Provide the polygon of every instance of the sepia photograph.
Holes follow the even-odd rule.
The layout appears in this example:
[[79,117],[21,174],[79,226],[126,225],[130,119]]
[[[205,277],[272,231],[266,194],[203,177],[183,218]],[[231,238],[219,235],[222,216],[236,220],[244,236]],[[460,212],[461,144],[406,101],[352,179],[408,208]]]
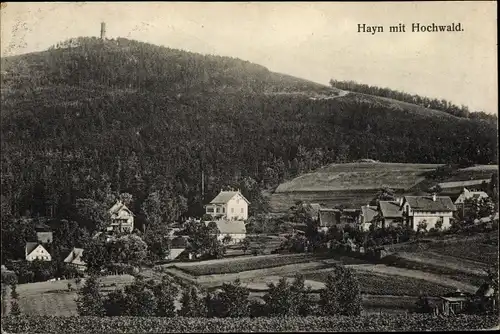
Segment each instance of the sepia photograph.
[[498,104],[497,1],[383,1],[365,2],[2,2],[0,7],[1,87],[0,121],[1,149],[1,333],[234,333],[257,332],[396,332],[500,330],[499,290]]

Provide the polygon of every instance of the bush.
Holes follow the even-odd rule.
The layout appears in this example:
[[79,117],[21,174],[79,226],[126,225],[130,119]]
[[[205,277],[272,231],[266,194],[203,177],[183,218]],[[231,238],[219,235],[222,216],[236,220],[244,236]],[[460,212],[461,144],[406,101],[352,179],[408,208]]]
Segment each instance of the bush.
[[269,268],[292,264],[307,262],[311,259],[311,255],[307,254],[291,254],[289,255],[285,255],[272,257],[250,258],[221,263],[208,264],[196,266],[176,266],[176,268],[196,276],[219,274],[236,273],[244,271]]
[[1,274],[1,283],[3,283],[7,285],[17,284],[18,282],[17,276],[15,273],[15,272],[6,271],[2,271]]
[[110,318],[88,317],[23,316],[9,316],[2,319],[3,331],[17,333],[45,333],[49,334],[84,333],[175,333],[202,332],[208,333],[225,332],[274,332],[347,331],[351,332],[372,331],[446,331],[476,329],[490,329],[497,325],[498,316],[459,315],[454,317],[442,317],[426,314],[383,314],[348,317],[342,316],[320,317],[307,317],[269,318],[262,317],[256,318],[188,318],[134,317],[114,317]]

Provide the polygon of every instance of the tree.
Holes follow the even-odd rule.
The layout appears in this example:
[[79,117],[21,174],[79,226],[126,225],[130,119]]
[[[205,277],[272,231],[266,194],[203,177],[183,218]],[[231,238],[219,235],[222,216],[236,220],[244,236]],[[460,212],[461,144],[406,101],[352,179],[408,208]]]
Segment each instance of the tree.
[[393,189],[386,187],[382,187],[384,188],[381,188],[372,202],[372,204],[377,205],[378,205],[379,201],[394,201],[395,199],[395,192]]
[[104,203],[88,198],[78,198],[76,201],[76,210],[78,217],[79,221],[83,224],[88,227],[90,231],[102,230],[105,226],[110,220],[108,209]]
[[11,301],[11,305],[10,314],[14,316],[18,316],[21,315],[21,311],[17,300],[16,299],[12,299]]
[[109,292],[106,297],[103,304],[105,311],[106,316],[123,316],[127,314],[128,310],[128,302],[127,297],[121,289]]
[[206,306],[201,298],[200,298],[198,289],[196,287],[192,287],[189,289],[184,290],[181,299],[181,308],[178,313],[180,316],[187,317],[203,317],[206,313]]
[[423,220],[419,222],[417,226],[417,233],[422,232],[422,233],[427,231],[427,224],[426,220]]
[[332,315],[336,314],[353,316],[361,314],[361,295],[358,282],[352,270],[339,265],[335,267],[334,271],[328,276],[325,288],[320,295],[320,309],[323,314],[328,315]]
[[12,284],[11,287],[11,297],[14,299],[18,299],[19,295],[17,291],[17,286],[16,284]]
[[161,282],[156,285],[153,289],[154,295],[156,299],[156,316],[165,317],[175,317],[175,300],[178,293],[178,289],[170,280],[167,275],[162,277]]
[[82,255],[82,259],[86,264],[87,268],[87,272],[95,274],[100,273],[103,268],[112,261],[110,246],[105,240],[97,239],[90,239],[84,247],[84,250]]
[[305,288],[304,282],[305,281],[302,275],[299,274],[295,276],[294,281],[290,284],[284,276],[279,281],[277,285],[273,283],[268,284],[269,288],[268,293],[263,297],[266,304],[267,314],[274,316],[298,315],[307,316],[312,310],[311,306],[312,302],[310,297],[310,288]]
[[249,294],[248,290],[241,286],[239,278],[232,283],[224,283],[221,288],[221,292],[217,296],[218,302],[220,306],[219,313],[215,316],[222,317],[245,317],[249,315],[249,303],[248,298]]
[[139,265],[145,258],[147,254],[147,245],[140,237],[136,235],[130,234],[131,235],[126,235],[119,238],[112,244],[113,256],[117,261],[117,262],[134,264],[135,265]]
[[155,315],[157,310],[157,303],[152,287],[144,282],[141,278],[135,280],[132,284],[125,287],[124,292],[126,296],[127,306],[126,315],[133,316],[140,316],[142,317]]
[[416,312],[419,313],[430,313],[432,312],[432,308],[427,297],[423,296],[420,296],[416,303]]
[[81,316],[103,316],[105,313],[103,298],[100,292],[100,286],[98,278],[94,275],[92,275],[86,279],[83,287],[78,291],[78,297],[76,301],[78,314]]
[[246,255],[246,253],[250,246],[250,240],[248,238],[244,238],[241,242],[241,247],[245,255]]

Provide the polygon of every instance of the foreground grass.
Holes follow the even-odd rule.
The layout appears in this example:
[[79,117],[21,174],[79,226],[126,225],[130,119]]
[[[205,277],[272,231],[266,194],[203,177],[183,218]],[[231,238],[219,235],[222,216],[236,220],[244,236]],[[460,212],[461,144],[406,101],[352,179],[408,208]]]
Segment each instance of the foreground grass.
[[383,315],[370,315],[351,317],[343,316],[321,317],[253,318],[195,318],[123,317],[40,317],[36,316],[4,317],[2,321],[3,330],[9,333],[134,333],[153,333],[232,332],[292,332],[333,331],[356,332],[381,331],[407,331],[489,329],[497,325],[498,317],[490,316],[471,316],[441,317],[424,314],[385,314]]

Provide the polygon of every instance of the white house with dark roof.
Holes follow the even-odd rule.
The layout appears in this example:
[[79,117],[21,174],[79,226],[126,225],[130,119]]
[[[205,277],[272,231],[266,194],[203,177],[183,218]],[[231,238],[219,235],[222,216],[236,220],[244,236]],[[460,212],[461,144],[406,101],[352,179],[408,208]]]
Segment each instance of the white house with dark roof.
[[212,223],[215,223],[217,230],[217,235],[218,235],[217,239],[221,241],[227,236],[231,236],[231,243],[237,243],[245,239],[246,235],[246,227],[244,221],[240,220],[233,221],[225,220],[217,220],[213,222],[205,222],[206,226]]
[[239,190],[237,191],[221,191],[209,204],[205,206],[206,210],[206,213],[210,215],[215,218],[230,220],[248,220],[248,206],[250,203],[241,193]]
[[127,208],[125,204],[119,200],[109,209],[109,211],[111,218],[111,223],[107,230],[110,231],[128,232],[131,233],[134,228],[134,215],[131,210]]
[[25,259],[30,262],[36,260],[45,261],[49,261],[53,260],[51,255],[40,243],[36,242],[27,242],[25,248]]
[[427,225],[427,229],[435,228],[436,223],[440,221],[442,222],[442,229],[446,229],[450,227],[450,218],[452,218],[456,208],[450,197],[446,196],[440,196],[433,195],[429,196],[404,196],[401,206],[402,212],[407,224],[417,231],[419,222],[425,222]]

